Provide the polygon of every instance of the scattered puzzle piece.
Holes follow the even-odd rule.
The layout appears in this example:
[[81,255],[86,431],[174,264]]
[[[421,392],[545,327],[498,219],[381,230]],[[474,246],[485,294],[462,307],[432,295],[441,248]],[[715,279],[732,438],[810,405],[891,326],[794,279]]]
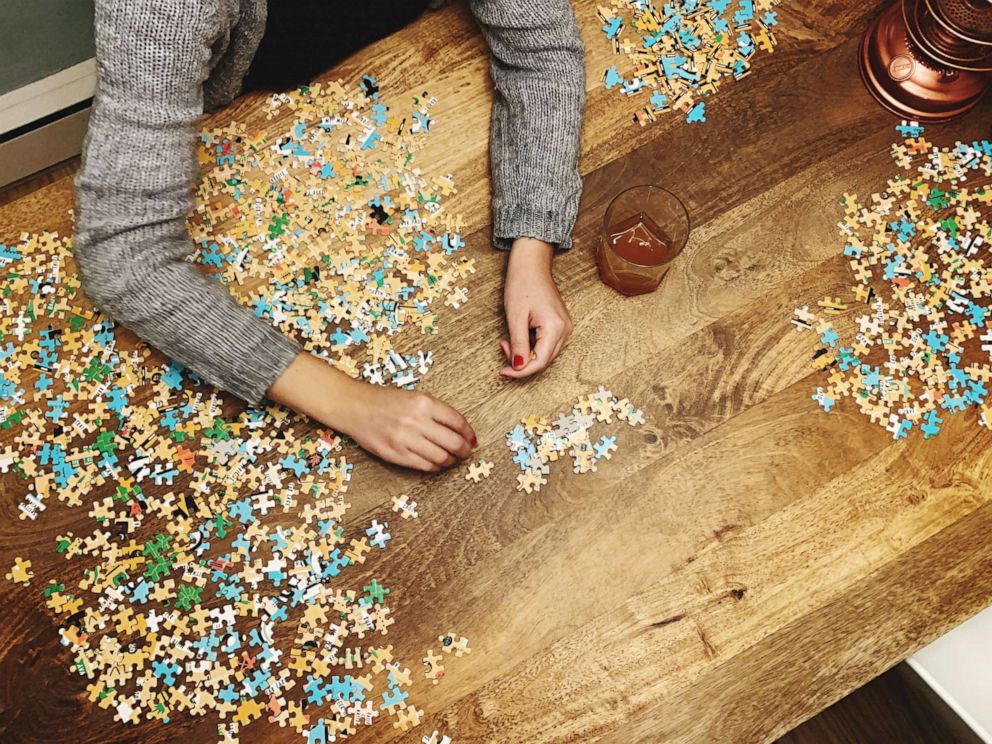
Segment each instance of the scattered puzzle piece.
[[475,483],[479,483],[483,479],[489,477],[493,468],[493,464],[481,458],[478,462],[471,464],[468,471],[465,475],[465,478]]
[[34,574],[30,571],[31,565],[31,561],[26,561],[19,557],[15,557],[15,561],[13,566],[9,572],[5,576],[7,580],[17,583],[28,585]]
[[426,678],[431,680],[433,684],[438,684],[444,675],[444,667],[441,662],[442,657],[436,654],[432,651],[428,651],[427,655],[423,658],[424,674]]
[[430,736],[424,736],[422,739],[422,744],[452,744],[452,740],[446,735],[441,736],[440,731],[434,730]]
[[417,509],[417,502],[409,500],[408,496],[404,494],[392,497],[393,511],[400,513],[403,519],[416,518],[419,516]]
[[471,652],[469,647],[467,638],[457,636],[453,633],[449,633],[438,637],[441,644],[442,650],[446,653],[454,653],[455,657],[460,657]]

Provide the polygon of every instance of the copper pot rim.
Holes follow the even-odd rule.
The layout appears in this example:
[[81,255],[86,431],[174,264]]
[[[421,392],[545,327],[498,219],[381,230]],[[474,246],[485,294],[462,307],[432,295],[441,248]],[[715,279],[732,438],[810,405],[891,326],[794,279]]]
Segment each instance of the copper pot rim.
[[[954,70],[978,73],[992,73],[992,42],[985,42],[975,41],[963,35],[946,23],[939,15],[935,13],[930,5],[933,0],[901,0],[900,4],[905,28],[909,38],[917,49],[936,64]],[[919,16],[924,3],[930,15],[948,34],[973,44],[989,47],[988,51],[977,58],[955,58],[950,56],[946,50],[941,50],[941,57],[931,53],[925,39],[917,35],[921,25]],[[917,17],[910,18],[908,14],[911,3]]]
[[[986,40],[971,37],[963,30],[954,26],[937,11],[933,3],[940,1],[938,0],[923,0],[931,16],[949,33],[956,37],[977,45],[992,47],[992,35]],[[989,2],[989,12],[992,13],[992,2]],[[908,0],[903,0],[904,6]]]

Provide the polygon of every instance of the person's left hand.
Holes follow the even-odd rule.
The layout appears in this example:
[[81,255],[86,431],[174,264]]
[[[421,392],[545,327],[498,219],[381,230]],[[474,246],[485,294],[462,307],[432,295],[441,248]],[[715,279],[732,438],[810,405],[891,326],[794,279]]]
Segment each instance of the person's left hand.
[[[554,250],[552,245],[533,238],[519,238],[514,241],[508,261],[504,290],[504,306],[510,340],[502,339],[500,344],[508,363],[500,372],[503,377],[519,379],[525,378],[546,369],[562,349],[572,331],[572,321],[553,278],[551,265]],[[536,342],[531,353],[530,330],[535,329]]]

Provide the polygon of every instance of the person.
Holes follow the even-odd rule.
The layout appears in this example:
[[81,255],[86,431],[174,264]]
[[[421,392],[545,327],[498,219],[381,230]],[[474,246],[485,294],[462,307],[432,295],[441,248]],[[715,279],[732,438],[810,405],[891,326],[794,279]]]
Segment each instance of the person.
[[[272,3],[261,0],[95,0],[97,87],[76,188],[77,210],[76,254],[82,289],[101,310],[210,383],[254,405],[268,397],[355,439],[363,448],[392,463],[434,472],[468,456],[477,444],[475,432],[460,412],[429,394],[370,385],[342,373],[236,303],[226,289],[186,260],[193,250],[185,219],[192,206],[196,174],[197,120],[203,113],[231,102],[245,87],[284,87],[304,81],[361,46],[417,17],[425,5],[414,0],[387,0],[375,6],[312,0]],[[569,0],[470,0],[489,47],[495,92],[490,141],[493,190],[493,244],[507,253],[503,302],[510,337],[499,342],[507,362],[499,374],[520,380],[547,368],[566,342],[573,326],[551,272],[553,253],[569,249],[581,188],[577,165],[584,96],[583,49]]]

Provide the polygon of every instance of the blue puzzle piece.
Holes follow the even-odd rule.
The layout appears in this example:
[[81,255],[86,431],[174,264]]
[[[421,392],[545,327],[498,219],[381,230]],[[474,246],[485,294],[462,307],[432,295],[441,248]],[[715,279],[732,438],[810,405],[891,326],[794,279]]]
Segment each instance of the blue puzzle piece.
[[936,353],[942,352],[945,348],[950,339],[947,335],[937,333],[937,332],[931,329],[924,337],[924,339],[930,349]]
[[917,123],[913,122],[913,123],[903,120],[901,124],[897,125],[896,129],[900,136],[906,139],[919,137],[924,133],[925,128]]
[[743,25],[750,21],[754,16],[754,5],[753,0],[740,0],[738,8],[739,8],[733,15],[734,22],[738,25]]
[[940,425],[944,421],[938,416],[937,411],[933,410],[928,412],[925,418],[925,423],[920,427],[925,439],[928,439],[940,433]]
[[613,39],[618,35],[622,27],[622,18],[619,16],[615,16],[607,21],[607,23],[602,28],[608,39]]
[[317,705],[321,705],[331,689],[324,685],[322,679],[307,674],[307,682],[304,686],[304,691],[308,694],[307,701]]
[[829,413],[837,402],[831,397],[825,394],[817,393],[810,397],[821,406],[825,412]]
[[319,718],[315,724],[311,728],[307,730],[307,744],[326,744],[327,738],[327,726],[324,718]]
[[155,676],[171,688],[175,684],[177,676],[181,671],[181,667],[177,664],[168,662],[164,660],[157,660],[152,662],[152,671]]
[[241,524],[247,524],[256,521],[252,513],[253,507],[250,498],[245,498],[239,501],[231,503],[228,509],[228,516],[233,519],[237,519]]
[[596,459],[601,459],[608,455],[611,449],[616,443],[616,436],[610,436],[608,437],[604,435],[600,439],[593,447],[595,452]]
[[907,419],[901,421],[896,431],[893,436],[894,440],[905,439],[908,437],[908,432],[913,428],[913,422]]
[[397,688],[391,688],[382,694],[382,703],[381,707],[386,708],[396,706],[401,704],[409,697],[409,693],[404,692]]
[[618,72],[616,66],[611,66],[604,75],[604,84],[607,89],[611,89],[625,82]]
[[233,683],[229,684],[218,693],[218,697],[225,703],[232,704],[239,702],[241,698],[238,692],[236,691]]
[[337,676],[332,677],[330,688],[332,700],[344,700],[348,702],[360,702],[364,700],[364,690],[361,685],[356,684],[351,675],[347,675],[342,678]]
[[388,108],[383,103],[379,102],[372,106],[372,118],[376,125],[380,126],[386,122],[388,118],[387,114]]

